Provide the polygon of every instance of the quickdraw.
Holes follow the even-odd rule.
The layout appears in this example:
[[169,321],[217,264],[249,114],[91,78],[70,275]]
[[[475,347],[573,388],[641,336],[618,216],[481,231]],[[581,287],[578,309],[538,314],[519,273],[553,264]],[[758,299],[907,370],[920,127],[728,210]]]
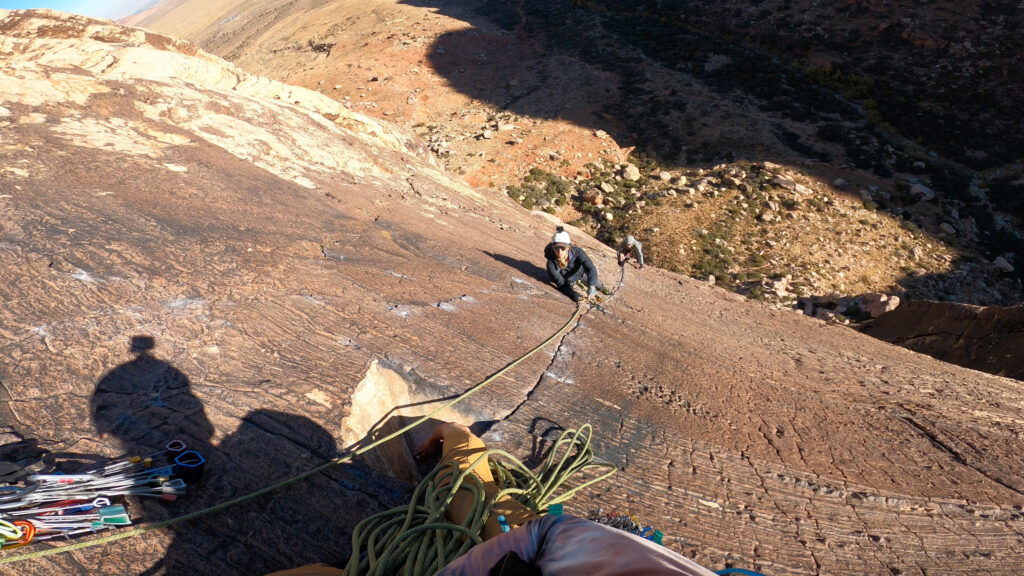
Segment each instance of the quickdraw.
[[[175,440],[167,444],[165,450],[144,457],[136,456],[123,457],[106,462],[102,466],[76,474],[37,474],[26,476],[24,486],[0,486],[0,548],[7,549],[23,546],[31,542],[89,534],[132,523],[131,517],[123,505],[113,503],[109,498],[128,495],[153,497],[165,500],[173,500],[187,492],[187,483],[199,482],[206,462],[198,452],[186,450],[184,442]],[[158,467],[154,463],[160,456],[163,461]]]

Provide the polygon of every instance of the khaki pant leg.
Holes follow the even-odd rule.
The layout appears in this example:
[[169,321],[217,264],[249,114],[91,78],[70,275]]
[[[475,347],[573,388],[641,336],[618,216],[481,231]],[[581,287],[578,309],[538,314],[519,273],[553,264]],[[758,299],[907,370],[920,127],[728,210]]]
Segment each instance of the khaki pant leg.
[[[486,446],[477,436],[463,430],[454,429],[444,435],[442,462],[457,462],[460,470],[464,470],[486,450]],[[502,532],[497,520],[497,515],[504,515],[510,526],[514,528],[537,516],[524,506],[508,496],[504,496],[495,503],[494,511],[488,519],[483,532],[483,539],[487,540]],[[453,523],[460,524],[468,517],[474,503],[472,493],[467,490],[461,490],[456,493],[446,513],[446,518]],[[500,491],[489,469],[489,461],[485,458],[473,468],[473,473],[482,481],[488,501]]]

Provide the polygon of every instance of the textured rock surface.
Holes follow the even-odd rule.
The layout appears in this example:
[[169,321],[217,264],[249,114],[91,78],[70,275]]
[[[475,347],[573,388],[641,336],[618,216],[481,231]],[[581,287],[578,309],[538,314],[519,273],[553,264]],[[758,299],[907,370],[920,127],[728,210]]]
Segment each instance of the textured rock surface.
[[[174,40],[49,13],[0,12],[0,362],[2,442],[32,438],[56,460],[155,450],[171,438],[182,438],[209,458],[208,478],[189,497],[171,504],[133,503],[132,510],[154,520],[209,506],[313,467],[364,436],[371,425],[424,411],[505,365],[554,332],[573,311],[571,303],[543,282],[541,252],[553,223],[502,198],[483,195],[437,171],[397,131],[354,114],[333,123],[310,105],[254,95],[219,80],[238,71]],[[612,251],[574,231],[615,293],[605,311],[592,310],[559,342],[485,389],[449,417],[491,426],[484,439],[526,457],[540,449],[551,429],[594,423],[598,454],[620,466],[617,476],[573,502],[568,511],[628,509],[666,533],[666,544],[713,568],[742,565],[774,574],[1013,574],[1024,553],[1021,383],[941,363],[835,325],[753,303],[708,285],[658,270],[617,269]],[[405,497],[406,486],[384,468],[403,469],[406,445],[398,441],[381,453],[249,504],[165,531],[17,565],[23,574],[163,573],[256,574],[316,560],[344,562],[354,522]],[[197,77],[157,71],[168,62],[205,71]],[[105,74],[118,68],[128,49],[139,64],[123,74]]]
[[1024,357],[1019,353],[1024,347],[1024,307],[982,307],[951,303],[923,301],[911,301],[880,317],[876,321],[865,327],[864,332],[881,339],[945,361],[990,373],[1024,380]]

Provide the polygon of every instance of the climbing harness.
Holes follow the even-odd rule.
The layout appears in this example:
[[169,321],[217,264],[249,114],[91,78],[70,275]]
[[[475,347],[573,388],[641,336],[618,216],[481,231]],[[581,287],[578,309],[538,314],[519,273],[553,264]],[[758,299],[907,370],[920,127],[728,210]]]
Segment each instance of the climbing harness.
[[[344,572],[344,576],[430,576],[482,541],[483,529],[497,501],[510,497],[538,515],[557,510],[577,492],[613,475],[617,469],[611,464],[593,463],[593,453],[590,447],[592,428],[588,423],[578,430],[565,430],[551,448],[545,461],[536,474],[509,453],[494,449],[486,450],[462,471],[455,462],[442,462],[426,475],[416,488],[408,504],[371,516],[357,525],[352,536],[352,553]],[[460,525],[446,520],[445,511],[460,489],[472,495],[472,506]],[[472,471],[484,459],[489,460],[491,471],[499,490],[492,498],[486,496],[482,482]],[[570,478],[582,477],[581,482],[570,489],[557,493]],[[499,524],[504,532],[508,524],[499,517]]]
[[250,493],[213,506],[163,521],[142,525],[84,541],[44,550],[0,557],[0,565],[8,564],[105,544],[137,536],[145,533],[202,517],[239,505],[292,485],[341,464],[350,462],[356,457],[402,435],[476,393],[544,348],[565,333],[582,315],[587,309],[579,305],[573,315],[557,330],[549,337],[529,351],[470,388],[459,396],[396,431],[362,447],[350,450],[343,455],[301,474]]

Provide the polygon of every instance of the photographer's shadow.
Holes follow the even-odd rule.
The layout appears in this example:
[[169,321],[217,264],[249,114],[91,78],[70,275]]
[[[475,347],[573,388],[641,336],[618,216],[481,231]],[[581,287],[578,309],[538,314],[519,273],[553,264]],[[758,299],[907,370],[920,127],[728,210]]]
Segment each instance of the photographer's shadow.
[[[271,410],[254,410],[244,416],[236,430],[214,446],[214,427],[184,373],[152,353],[156,343],[151,336],[133,336],[131,347],[134,358],[101,376],[89,404],[93,422],[98,432],[116,437],[125,453],[142,456],[160,452],[171,440],[179,440],[206,459],[203,481],[188,485],[187,494],[172,503],[142,496],[128,500],[133,522],[158,522],[222,504],[296,477],[339,457],[334,437],[310,418]],[[407,485],[373,475],[364,464],[356,463],[329,467],[324,471],[261,496],[168,528],[174,537],[163,558],[140,574],[261,574],[312,562],[342,563],[347,559],[353,527],[364,517],[401,501],[407,494]]]

